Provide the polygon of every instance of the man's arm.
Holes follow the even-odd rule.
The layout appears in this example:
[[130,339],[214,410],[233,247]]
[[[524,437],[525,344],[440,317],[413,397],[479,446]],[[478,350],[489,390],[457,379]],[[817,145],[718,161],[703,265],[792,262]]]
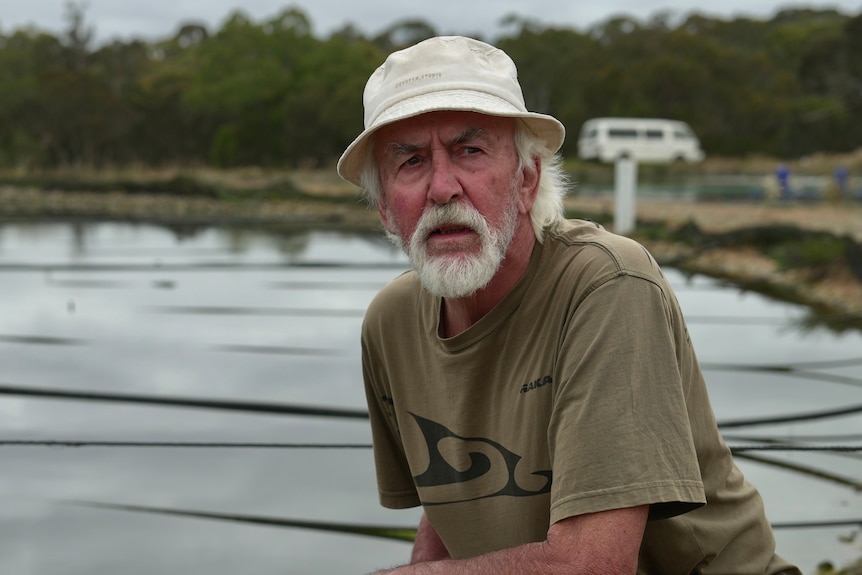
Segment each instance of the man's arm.
[[520,575],[526,573],[537,575],[583,575],[596,574],[633,575],[637,572],[638,555],[649,509],[648,504],[637,507],[613,510],[571,517],[561,520],[550,527],[546,541],[527,544],[467,559],[430,561],[408,565],[391,570],[378,572],[378,575]]
[[426,515],[423,513],[418,526],[410,561],[411,564],[430,561],[437,561],[451,558],[449,553],[436,531],[428,520]]

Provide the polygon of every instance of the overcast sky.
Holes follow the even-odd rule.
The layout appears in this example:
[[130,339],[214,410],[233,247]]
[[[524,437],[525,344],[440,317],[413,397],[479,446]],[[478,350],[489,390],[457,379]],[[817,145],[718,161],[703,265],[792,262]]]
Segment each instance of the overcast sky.
[[[387,0],[302,0],[298,2],[265,0],[86,0],[86,20],[94,28],[98,43],[116,37],[126,40],[132,37],[157,39],[172,35],[182,23],[193,21],[204,23],[210,30],[218,29],[229,14],[241,8],[256,22],[272,17],[288,6],[298,7],[310,17],[315,35],[323,37],[350,22],[366,35],[379,32],[394,22],[407,18],[419,18],[433,25],[438,33],[479,33],[490,41],[502,31],[497,24],[503,16],[514,13],[543,24],[584,29],[621,12],[645,20],[662,10],[683,16],[697,10],[707,15],[727,18],[742,15],[768,19],[783,7],[798,6],[838,9],[853,16],[862,12],[862,0],[843,0],[800,2],[786,2],[771,0],[715,0],[705,3],[700,0],[602,0],[589,2],[570,0],[497,0],[491,1],[437,0],[421,3]],[[56,33],[63,29],[66,0],[0,0],[0,32],[7,34],[16,29],[30,26]]]

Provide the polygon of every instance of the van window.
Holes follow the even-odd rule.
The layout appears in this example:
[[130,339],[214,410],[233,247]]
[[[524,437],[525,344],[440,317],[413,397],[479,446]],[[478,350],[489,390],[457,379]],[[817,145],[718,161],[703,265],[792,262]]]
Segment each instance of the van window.
[[608,136],[611,138],[637,138],[637,130],[633,129],[612,128],[608,130]]
[[693,137],[692,133],[684,129],[678,128],[674,130],[674,137],[677,139],[687,139]]
[[648,140],[660,140],[664,138],[664,133],[660,130],[651,130],[646,130],[646,136]]

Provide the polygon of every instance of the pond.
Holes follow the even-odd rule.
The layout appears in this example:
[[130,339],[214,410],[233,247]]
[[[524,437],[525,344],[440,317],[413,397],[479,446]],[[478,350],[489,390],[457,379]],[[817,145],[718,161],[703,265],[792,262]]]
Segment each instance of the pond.
[[[407,267],[404,256],[377,235],[316,230],[277,233],[221,227],[165,227],[132,223],[22,222],[0,224],[0,376],[0,452],[3,461],[0,476],[0,574],[144,574],[174,572],[215,575],[232,573],[333,575],[363,573],[407,561],[410,547],[404,542],[297,527],[283,527],[80,505],[92,502],[318,522],[415,526],[419,510],[391,511],[378,507],[367,420],[334,413],[296,414],[249,410],[249,403],[318,407],[348,414],[364,410],[358,337],[364,309],[377,290]],[[716,414],[721,422],[839,410],[862,404],[862,336],[857,332],[836,333],[809,324],[807,309],[741,291],[711,279],[668,270],[707,375]],[[859,452],[747,451],[738,453],[738,464],[763,494],[782,554],[811,574],[822,559],[841,565],[862,555],[856,526],[788,528],[785,524],[855,520],[862,517],[862,500],[850,484],[862,477]],[[858,445],[862,438],[862,416],[858,411],[844,415],[764,425],[742,425],[723,429],[731,446],[762,446],[767,441],[822,446]],[[232,410],[104,400],[116,394],[236,402]],[[824,478],[749,458],[767,459],[825,472]],[[102,394],[89,400],[59,398],[62,392]],[[42,398],[14,393],[15,388],[52,391]],[[120,442],[112,445],[61,446],[49,442]]]

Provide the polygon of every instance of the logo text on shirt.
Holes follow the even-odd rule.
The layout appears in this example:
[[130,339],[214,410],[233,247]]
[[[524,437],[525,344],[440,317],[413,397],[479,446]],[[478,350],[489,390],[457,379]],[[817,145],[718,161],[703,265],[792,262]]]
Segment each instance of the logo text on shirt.
[[528,383],[523,384],[521,388],[519,393],[526,393],[533,390],[544,386],[553,383],[553,379],[551,375],[546,375]]

